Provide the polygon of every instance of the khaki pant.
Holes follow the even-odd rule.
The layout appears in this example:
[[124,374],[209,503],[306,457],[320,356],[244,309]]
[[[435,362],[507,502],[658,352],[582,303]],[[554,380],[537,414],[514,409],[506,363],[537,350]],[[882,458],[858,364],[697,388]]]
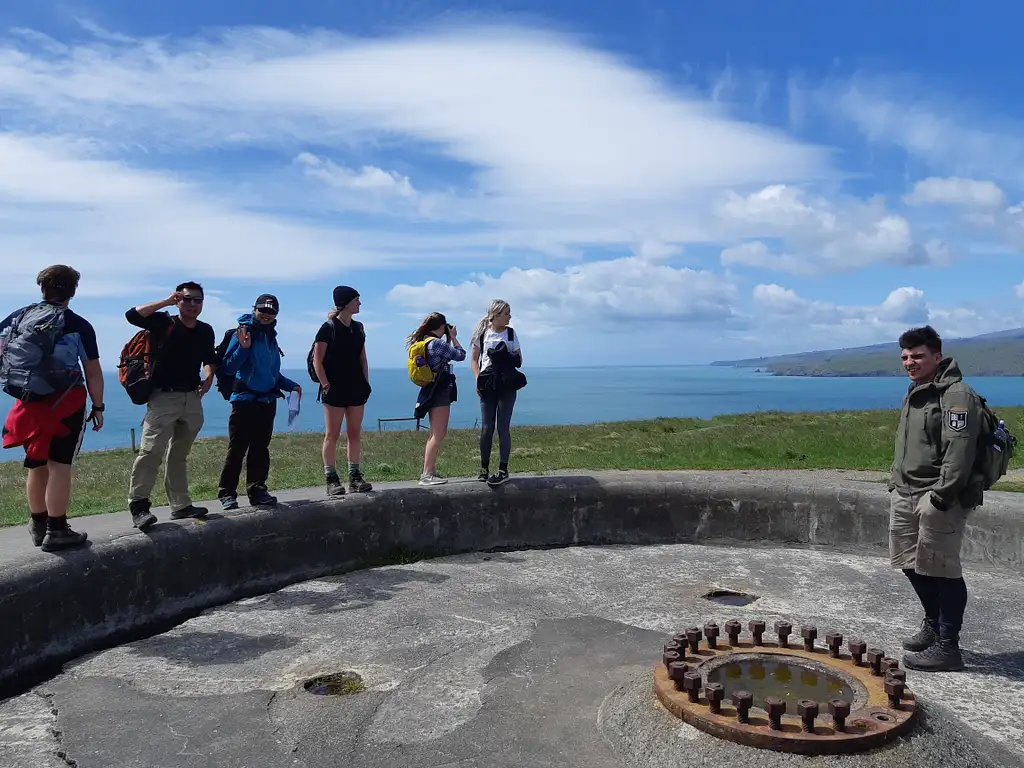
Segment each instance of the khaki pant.
[[948,510],[939,510],[931,502],[929,492],[903,496],[895,490],[890,493],[890,555],[892,567],[899,569],[912,569],[922,575],[946,578],[962,578],[960,555],[968,511],[956,503]]
[[165,489],[172,512],[188,507],[192,502],[188,486],[187,461],[193,442],[204,424],[204,415],[200,396],[194,392],[155,392],[148,403],[143,425],[140,449],[132,468],[128,502],[149,498],[156,481],[161,462],[165,460]]

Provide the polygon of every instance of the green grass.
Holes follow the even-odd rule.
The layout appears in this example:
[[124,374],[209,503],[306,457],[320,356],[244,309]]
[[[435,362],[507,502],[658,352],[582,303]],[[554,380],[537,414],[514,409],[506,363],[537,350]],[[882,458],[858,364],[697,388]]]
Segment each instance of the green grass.
[[[582,426],[513,427],[512,471],[537,473],[571,469],[800,469],[817,468],[885,470],[890,466],[898,412],[893,410],[822,413],[790,413],[766,412],[702,419],[663,419]],[[71,515],[81,516],[124,509],[133,453],[126,449],[81,454],[76,469]],[[420,475],[426,431],[399,430],[382,433],[367,431],[363,438],[363,472],[371,482],[415,479]],[[271,489],[322,485],[321,435],[314,433],[276,435],[272,443]],[[190,459],[191,490],[196,499],[214,498],[226,444],[222,438],[197,440]],[[451,430],[442,449],[438,470],[447,476],[475,476],[479,463],[476,430]],[[21,523],[27,519],[23,489],[24,471],[18,461],[0,462],[0,526]],[[1024,407],[996,408],[1015,435],[1024,434]],[[1010,481],[998,486],[1002,490],[1024,491],[1024,484]],[[165,504],[161,477],[154,495],[153,504]],[[1024,450],[1015,457],[1013,467],[1019,467]],[[344,449],[339,449],[342,467]]]

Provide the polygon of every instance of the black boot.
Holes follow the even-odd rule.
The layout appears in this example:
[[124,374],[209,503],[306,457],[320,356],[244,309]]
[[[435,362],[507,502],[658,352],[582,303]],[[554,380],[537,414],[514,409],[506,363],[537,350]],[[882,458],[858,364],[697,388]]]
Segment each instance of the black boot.
[[66,516],[60,518],[48,517],[46,534],[41,544],[41,550],[50,552],[83,545],[87,541],[88,537],[86,533],[76,532],[67,524]]
[[914,635],[904,640],[902,644],[905,650],[913,652],[921,652],[932,646],[938,639],[938,622],[929,618],[925,618],[922,622],[921,629]]
[[964,666],[957,640],[940,638],[933,645],[918,653],[909,653],[904,655],[903,664],[907,669],[930,672],[961,670]]
[[30,534],[34,547],[41,547],[47,531],[47,513],[43,513],[39,515],[33,514],[29,526]]
[[129,507],[129,511],[131,515],[134,527],[141,530],[157,522],[157,517],[150,510],[150,503],[149,499],[137,499],[131,501]]

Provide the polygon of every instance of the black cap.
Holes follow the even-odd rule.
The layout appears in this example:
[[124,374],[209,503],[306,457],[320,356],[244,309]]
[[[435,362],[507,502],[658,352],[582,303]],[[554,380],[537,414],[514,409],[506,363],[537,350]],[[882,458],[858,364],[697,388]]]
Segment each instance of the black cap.
[[254,305],[255,310],[261,310],[268,311],[274,314],[279,313],[279,304],[278,300],[274,295],[268,294],[262,294],[257,299]]
[[334,304],[338,309],[343,308],[359,295],[358,291],[351,287],[342,285],[334,288],[333,295]]

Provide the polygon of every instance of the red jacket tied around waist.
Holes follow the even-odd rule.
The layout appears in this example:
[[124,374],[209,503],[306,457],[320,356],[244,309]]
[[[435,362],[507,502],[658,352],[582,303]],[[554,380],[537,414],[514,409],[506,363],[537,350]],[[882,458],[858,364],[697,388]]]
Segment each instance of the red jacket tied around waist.
[[84,387],[77,386],[72,388],[57,402],[61,395],[34,402],[17,401],[8,414],[3,430],[3,449],[25,446],[27,459],[38,461],[46,461],[49,457],[50,442],[54,438],[65,437],[71,430],[62,422],[86,405],[86,391]]

